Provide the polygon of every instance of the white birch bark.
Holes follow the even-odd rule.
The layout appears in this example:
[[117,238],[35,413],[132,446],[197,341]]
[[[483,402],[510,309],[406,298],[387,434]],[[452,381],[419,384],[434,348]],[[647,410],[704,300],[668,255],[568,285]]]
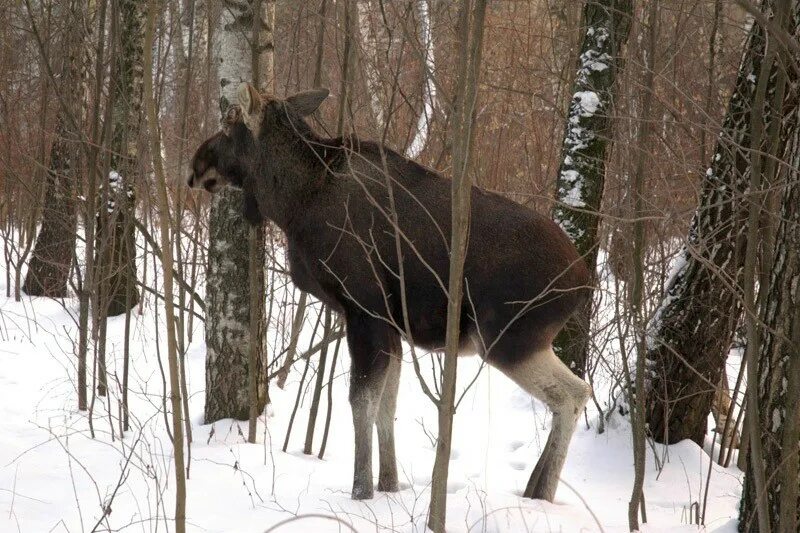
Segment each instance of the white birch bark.
[[376,65],[378,64],[378,42],[377,31],[371,21],[371,2],[367,0],[357,1],[357,21],[363,49],[363,61],[371,109],[379,132],[383,129],[385,120],[383,110],[381,78]]
[[[209,225],[209,246],[206,285],[206,394],[205,419],[207,423],[223,418],[236,418],[242,420],[249,418],[248,357],[250,346],[250,290],[264,291],[263,271],[256,288],[251,286],[248,274],[249,252],[249,229],[241,214],[242,204],[241,192],[228,187],[213,197]],[[239,83],[253,81],[252,13],[256,0],[244,1],[224,0],[220,15],[219,23],[213,34],[212,44],[219,82],[219,107],[222,114],[234,100]],[[265,0],[261,0],[259,18],[262,25],[259,55],[272,55],[271,20],[264,20],[264,14],[271,15],[274,4]],[[272,80],[272,60],[259,57],[259,71],[263,73],[262,79]],[[260,396],[265,401],[265,382],[258,387],[264,391]],[[258,301],[264,306],[264,298]]]
[[420,21],[420,37],[423,48],[423,66],[422,70],[423,86],[423,108],[418,120],[415,136],[406,150],[406,156],[412,159],[418,157],[425,147],[429,136],[430,126],[436,104],[436,88],[433,82],[433,76],[435,72],[435,63],[430,14],[429,0],[418,0],[417,9]]

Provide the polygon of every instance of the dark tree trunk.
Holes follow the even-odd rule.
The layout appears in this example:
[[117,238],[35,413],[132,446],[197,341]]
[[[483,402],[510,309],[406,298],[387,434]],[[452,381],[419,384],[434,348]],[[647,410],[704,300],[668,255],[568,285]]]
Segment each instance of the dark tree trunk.
[[66,119],[59,115],[56,130],[56,138],[52,146],[44,199],[42,223],[30,261],[28,271],[23,286],[23,291],[29,295],[62,298],[67,296],[68,281],[75,247],[77,223],[74,198],[78,151],[78,139],[66,124]]
[[100,317],[120,315],[135,307],[139,300],[136,278],[135,226],[133,220],[135,216],[135,187],[142,115],[141,111],[143,72],[141,67],[143,54],[144,5],[134,0],[119,0],[115,15],[119,25],[119,41],[114,58],[113,73],[111,79],[110,99],[112,103],[112,133],[110,149],[110,170],[102,193],[106,206],[106,212],[99,213],[97,221],[97,255],[98,284],[104,287],[98,309]]
[[[774,532],[797,531],[800,524],[800,413],[795,407],[800,393],[800,174],[800,131],[796,117],[790,124],[794,127],[782,159],[787,165],[785,181],[779,189],[784,193],[779,213],[766,213],[779,222],[774,242],[770,273],[761,277],[762,296],[759,317],[763,325],[757,358],[758,364],[756,382],[759,408],[756,425],[762,451],[758,458],[748,453],[746,474],[741,503],[739,531],[758,532],[759,526],[756,467],[764,474],[762,509],[761,521]],[[791,69],[787,61],[781,61],[778,68]],[[798,10],[795,0],[792,12],[797,16]],[[794,108],[790,113],[797,115],[800,109]]]
[[[796,134],[792,147],[791,161],[792,169],[789,185],[784,197],[776,246],[776,253],[768,294],[765,299],[764,330],[760,349],[758,383],[761,412],[759,416],[767,486],[768,515],[773,531],[796,531],[800,521],[798,491],[800,484],[798,450],[800,442],[800,422],[796,405],[800,392],[800,280],[800,177],[796,171],[800,162],[800,139]],[[740,531],[757,531],[755,490],[750,475],[751,462],[748,461],[748,474],[745,479],[740,520]]]
[[[554,218],[570,237],[594,275],[598,248],[598,226],[605,176],[605,163],[611,143],[611,136],[615,83],[620,61],[619,54],[628,37],[633,3],[629,0],[588,0],[584,6],[582,26],[586,29],[579,53],[578,70],[573,86],[573,98],[570,104],[562,152],[562,159],[557,180],[556,203],[554,210]],[[555,353],[580,377],[585,375],[589,343],[589,326],[592,308],[592,300],[587,300],[559,334],[554,344]]]
[[55,89],[60,91],[66,109],[59,107],[56,121],[55,138],[52,145],[44,200],[41,228],[37,238],[22,289],[29,295],[58,298],[67,296],[68,283],[75,248],[77,221],[75,198],[80,140],[77,121],[80,100],[81,40],[84,28],[81,3],[71,1],[64,9],[68,29],[62,47],[63,58],[60,74],[60,85]]
[[[651,435],[659,442],[673,443],[689,438],[702,446],[707,427],[707,420],[741,313],[741,295],[737,293],[743,273],[747,212],[744,196],[748,188],[750,171],[751,111],[758,76],[765,52],[764,29],[755,23],[746,41],[735,86],[711,162],[703,180],[700,204],[693,218],[688,237],[667,286],[666,294],[648,326],[648,392],[647,421]],[[796,94],[788,93],[781,109],[775,111],[773,103],[777,73],[774,68],[769,76],[763,114],[763,132],[778,127],[778,142],[770,141],[770,135],[764,135],[760,144],[762,152],[770,153],[783,144],[797,119],[793,110],[797,104]],[[771,183],[770,171],[776,165],[764,165],[764,182]],[[762,5],[764,13],[771,9],[772,0],[765,0]],[[795,4],[792,25],[796,21],[797,8]],[[783,122],[772,124],[776,117]],[[790,80],[797,78],[790,72]]]

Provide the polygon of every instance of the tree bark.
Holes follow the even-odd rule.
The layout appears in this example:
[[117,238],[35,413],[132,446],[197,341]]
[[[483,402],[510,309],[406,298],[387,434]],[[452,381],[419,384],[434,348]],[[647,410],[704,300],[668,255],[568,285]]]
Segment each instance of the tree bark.
[[[229,187],[213,196],[209,224],[209,244],[206,280],[206,397],[204,418],[207,424],[227,417],[247,421],[250,415],[249,386],[249,359],[251,343],[251,290],[263,296],[252,301],[259,306],[252,315],[261,323],[256,330],[261,332],[257,341],[257,412],[261,412],[266,404],[265,297],[265,225],[259,228],[255,237],[251,238],[249,229],[241,214],[242,193]],[[220,91],[219,107],[222,114],[235,99],[236,88],[243,82],[253,82],[263,91],[267,82],[253,79],[254,74],[272,84],[272,21],[263,17],[275,5],[269,0],[239,2],[224,0],[219,23],[213,35],[214,54],[217,62]],[[257,246],[253,259],[261,265],[251,286],[249,272],[250,246]],[[261,38],[255,61],[251,42],[254,24],[259,24]],[[259,5],[260,13],[254,18],[253,12]]]
[[418,119],[415,133],[405,152],[406,156],[413,159],[420,155],[428,142],[433,116],[437,103],[436,86],[433,80],[436,70],[432,30],[432,17],[429,6],[428,0],[417,0],[416,9],[419,20],[419,29],[423,55],[421,72],[423,89],[422,100],[422,109]]
[[[800,393],[800,267],[800,177],[797,166],[800,162],[800,130],[795,126],[783,155],[787,168],[782,200],[770,271],[766,279],[762,274],[759,314],[748,313],[748,352],[752,352],[748,360],[748,393],[753,395],[748,403],[748,415],[751,452],[748,456],[739,527],[740,531],[797,531],[800,524],[800,462],[798,455],[800,440],[800,416],[794,405]],[[777,53],[778,77],[781,82],[790,67],[790,58],[781,55],[782,47],[772,38],[770,45]],[[776,0],[775,19],[777,28],[784,26],[789,12],[789,0]],[[791,112],[798,115],[800,109],[795,108]],[[755,272],[751,272],[752,284],[755,279]],[[755,229],[750,227],[750,239]],[[752,309],[752,298],[747,302]]]
[[[598,225],[604,185],[606,159],[610,151],[615,84],[621,61],[620,51],[627,41],[633,7],[631,0],[587,0],[583,12],[584,38],[580,48],[577,73],[573,86],[573,97],[569,107],[568,118],[562,151],[562,159],[557,179],[556,200],[553,217],[570,237],[588,265],[594,279],[598,246]],[[588,354],[592,303],[590,298],[573,316],[554,341],[554,351],[577,376],[584,377],[586,370],[586,361]]]
[[645,51],[642,72],[644,94],[642,96],[640,121],[637,138],[638,155],[632,181],[633,250],[630,270],[633,278],[628,295],[633,328],[635,339],[636,367],[634,383],[628,383],[628,387],[638,391],[631,405],[631,417],[634,465],[634,481],[628,508],[629,530],[639,531],[639,514],[647,522],[644,498],[644,480],[646,465],[646,434],[644,408],[645,400],[643,383],[646,351],[645,347],[643,321],[644,314],[643,310],[645,283],[644,275],[645,269],[645,164],[647,146],[651,133],[651,111],[655,88],[655,80],[659,19],[659,0],[651,0],[648,8],[647,27],[648,45]]
[[110,149],[110,170],[101,195],[105,201],[106,212],[99,213],[97,223],[97,246],[98,254],[96,267],[101,277],[96,281],[104,285],[98,311],[101,318],[123,314],[137,305],[139,300],[136,277],[135,223],[135,186],[138,169],[138,146],[142,121],[141,108],[143,75],[142,66],[145,13],[143,3],[133,0],[120,0],[115,10],[119,26],[118,34],[119,42],[114,58],[113,71],[110,81],[110,99],[112,103],[112,129]]
[[81,137],[74,120],[80,116],[81,62],[82,41],[85,22],[81,3],[73,0],[64,5],[62,15],[67,20],[65,38],[61,46],[63,55],[60,73],[60,86],[56,88],[61,94],[65,107],[59,107],[56,120],[55,137],[51,148],[49,168],[47,174],[41,228],[36,240],[23,287],[24,292],[29,295],[56,298],[66,297],[76,238],[77,220],[75,197]]
[[452,221],[448,291],[448,304],[444,364],[442,375],[441,396],[438,403],[438,434],[435,461],[432,476],[428,526],[436,533],[443,533],[445,529],[448,473],[450,457],[453,419],[455,411],[456,374],[460,333],[460,325],[463,294],[464,264],[468,242],[470,218],[472,181],[471,172],[471,153],[474,136],[473,128],[482,53],[486,0],[463,0],[460,7],[458,39],[461,46],[458,68],[458,78],[452,118],[453,178],[451,187]]
[[[748,190],[750,171],[751,109],[756,92],[756,83],[765,52],[764,28],[755,23],[746,41],[736,83],[710,165],[703,179],[700,204],[694,216],[687,239],[667,286],[666,294],[648,326],[647,338],[648,392],[647,421],[651,435],[659,442],[674,443],[687,438],[703,445],[708,416],[742,309],[740,288],[743,273],[747,212],[745,196]],[[787,133],[792,130],[797,119],[794,112],[786,112],[797,107],[797,95],[788,93],[781,109],[775,109],[772,100],[776,77],[774,68],[770,73],[762,115],[765,131],[773,128],[772,120],[782,120],[776,143],[764,135],[760,144],[762,152],[769,153],[785,143]],[[764,13],[772,9],[772,0],[762,2]],[[797,19],[797,3],[793,7],[792,27]],[[765,175],[764,182],[771,182],[771,176]],[[790,70],[790,81],[797,78]]]
[[184,460],[183,409],[180,382],[180,369],[177,348],[173,292],[172,232],[170,226],[169,205],[165,173],[161,156],[161,142],[156,109],[153,81],[154,77],[153,48],[156,17],[160,7],[158,0],[149,0],[145,29],[143,63],[145,72],[143,93],[149,132],[149,144],[157,191],[164,284],[164,305],[165,309],[169,374],[169,395],[171,400],[172,420],[172,440],[174,459],[175,481],[175,533],[184,533],[186,529],[186,473]]
[[[800,394],[800,283],[800,177],[796,171],[800,162],[800,135],[796,134],[791,147],[791,175],[783,200],[774,267],[772,271],[769,292],[765,300],[764,331],[760,348],[758,375],[758,391],[761,407],[760,419],[762,454],[765,466],[767,511],[772,531],[797,531],[800,523],[800,500],[798,496],[800,461],[798,457],[798,445],[800,441],[800,412],[796,408],[796,401]],[[744,485],[740,531],[757,531],[755,486],[751,479],[751,468],[748,469]],[[747,524],[753,525],[750,529],[744,529]]]

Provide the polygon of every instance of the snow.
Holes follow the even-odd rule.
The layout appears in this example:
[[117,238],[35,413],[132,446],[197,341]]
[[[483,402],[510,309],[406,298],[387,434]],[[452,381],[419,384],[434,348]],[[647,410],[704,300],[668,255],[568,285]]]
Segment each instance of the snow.
[[656,348],[660,328],[664,314],[670,307],[678,296],[673,293],[674,287],[684,275],[689,265],[689,258],[690,250],[684,244],[680,252],[675,258],[667,278],[666,286],[667,292],[660,302],[658,307],[654,312],[646,328],[645,339],[648,350],[652,350]]
[[561,200],[566,204],[572,207],[580,208],[585,206],[582,194],[582,182],[580,174],[574,170],[565,170],[561,172],[562,180],[570,186],[565,195],[562,196]]
[[580,107],[580,117],[589,117],[595,114],[601,103],[600,99],[597,93],[593,91],[579,91],[574,94],[573,98]]
[[782,424],[782,417],[781,410],[778,408],[774,408],[772,415],[772,425],[770,429],[770,432],[777,433]]
[[586,51],[581,54],[579,58],[580,64],[576,81],[578,85],[587,86],[589,77],[594,72],[601,72],[609,68],[609,64],[611,60],[611,56],[607,53],[609,33],[608,29],[602,26],[594,26],[587,29],[586,38],[592,40]]
[[[0,531],[89,531],[98,523],[98,530],[155,531],[173,530],[174,485],[171,446],[161,406],[164,387],[157,357],[164,357],[164,336],[163,309],[148,297],[141,314],[132,315],[130,395],[132,427],[121,440],[117,422],[124,318],[108,321],[110,399],[96,399],[91,438],[88,415],[76,409],[74,347],[76,336],[77,301],[23,297],[21,303],[5,298],[5,272],[0,272],[0,429]],[[294,368],[284,391],[271,386],[273,416],[261,417],[259,444],[246,444],[247,422],[223,421],[203,426],[205,351],[201,324],[197,324],[186,357],[192,439],[187,509],[189,532],[259,532],[297,515],[305,518],[279,527],[279,532],[348,531],[342,524],[318,516],[336,516],[357,531],[424,531],[434,450],[430,435],[436,432],[436,410],[421,391],[406,352],[396,422],[398,460],[402,491],[396,494],[379,493],[369,502],[351,501],[353,438],[347,394],[347,353],[340,354],[333,391],[333,417],[325,460],[301,454],[308,409],[307,401],[299,408],[287,454],[280,451],[297,389],[299,372]],[[603,434],[597,434],[597,414],[592,406],[575,434],[554,504],[519,497],[545,442],[550,422],[545,407],[522,392],[499,372],[486,366],[466,394],[456,414],[448,496],[447,532],[600,531],[595,514],[605,532],[627,532],[626,512],[633,476],[631,433],[627,418],[611,417]],[[704,481],[710,465],[706,451],[687,441],[668,447],[648,448],[645,490],[649,522],[642,531],[701,531],[688,523],[692,504],[703,501]],[[705,532],[735,532],[742,473],[734,467],[726,469],[713,465]],[[459,359],[459,387],[461,391],[481,368],[477,358]],[[600,402],[609,395],[610,385],[598,375],[594,387]],[[669,460],[659,476],[654,466],[654,450]],[[305,331],[299,346],[307,345],[311,331]],[[322,419],[313,449],[318,450]]]

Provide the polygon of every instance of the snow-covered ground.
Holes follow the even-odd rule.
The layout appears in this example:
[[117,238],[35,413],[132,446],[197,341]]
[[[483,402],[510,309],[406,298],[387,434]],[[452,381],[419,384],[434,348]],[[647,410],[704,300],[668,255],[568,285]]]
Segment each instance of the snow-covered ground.
[[[76,409],[75,360],[77,300],[24,299],[18,303],[5,298],[4,273],[0,273],[0,532],[94,531],[171,531],[174,506],[170,440],[162,408],[163,383],[155,334],[157,312],[164,343],[163,310],[149,299],[142,315],[133,315],[130,382],[132,429],[120,439],[119,412],[123,318],[115,318],[108,323],[110,399],[97,398],[92,419]],[[192,435],[187,512],[189,531],[262,532],[289,518],[311,515],[275,528],[279,531],[424,531],[434,450],[431,436],[436,432],[436,411],[420,388],[407,354],[404,366],[397,417],[397,449],[402,491],[395,494],[378,493],[370,502],[351,501],[353,437],[347,394],[349,360],[345,350],[340,356],[333,391],[333,419],[325,460],[302,454],[308,402],[299,408],[287,454],[281,451],[301,372],[292,371],[285,391],[272,388],[272,415],[262,420],[260,444],[246,444],[247,423],[228,420],[209,425],[202,425],[204,398],[204,346],[199,323],[186,358]],[[447,531],[506,532],[533,531],[627,531],[627,507],[633,476],[630,428],[626,419],[612,416],[603,435],[597,433],[593,406],[575,434],[554,504],[519,497],[547,436],[549,417],[544,406],[528,397],[496,370],[484,368],[457,410],[448,499]],[[712,467],[704,528],[691,525],[694,504],[704,505],[704,489],[710,463],[707,454],[693,443],[683,442],[667,449],[668,462],[661,473],[656,472],[652,448],[648,448],[645,490],[649,523],[644,531],[735,531],[742,474],[737,468]],[[481,367],[477,358],[460,358],[459,377],[462,389]],[[324,390],[314,451],[319,449],[327,394]]]

